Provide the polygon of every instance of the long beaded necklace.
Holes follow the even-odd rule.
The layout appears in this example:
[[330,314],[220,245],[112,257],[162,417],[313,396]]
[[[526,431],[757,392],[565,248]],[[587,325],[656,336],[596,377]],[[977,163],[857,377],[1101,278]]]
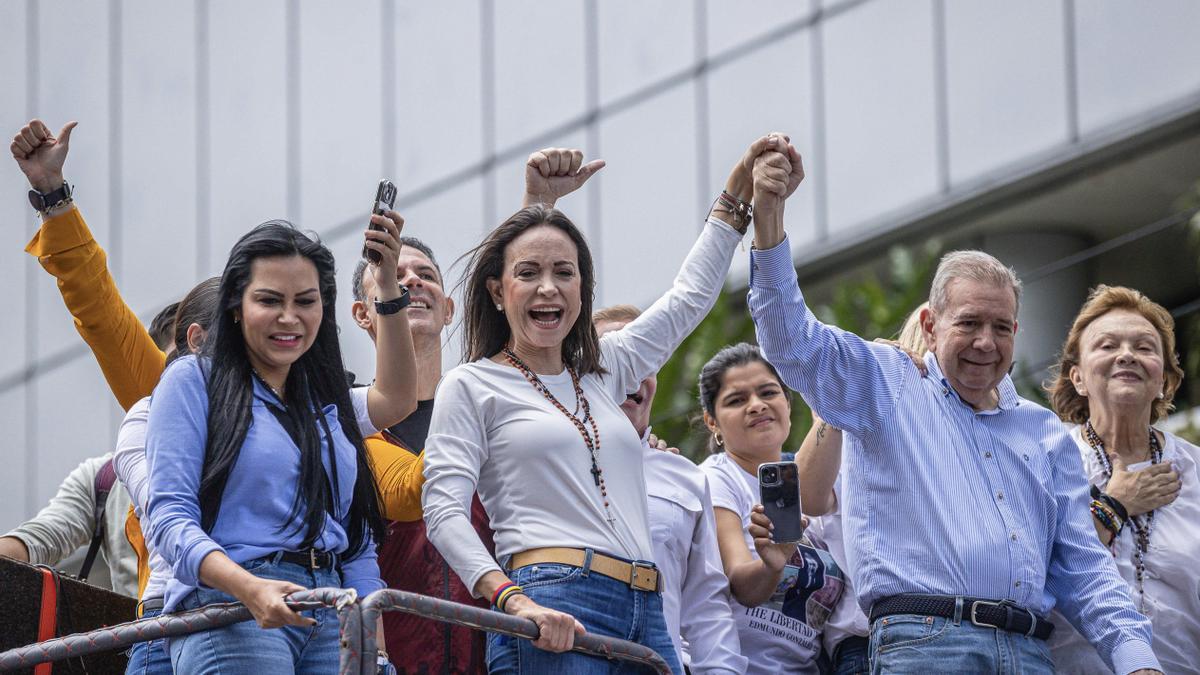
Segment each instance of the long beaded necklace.
[[[1133,554],[1137,589],[1139,594],[1139,611],[1146,614],[1144,585],[1145,569],[1145,557],[1148,551],[1156,511],[1152,510],[1146,514],[1144,523],[1140,516],[1130,516],[1129,520],[1134,532],[1135,545]],[[1112,464],[1105,450],[1103,442],[1089,419],[1084,426],[1084,436],[1095,453],[1107,479],[1112,477]],[[1159,464],[1163,458],[1162,448],[1152,428],[1149,432],[1149,443],[1152,464]]]
[[[571,378],[576,398],[576,412],[582,409],[584,416],[582,420],[568,410],[554,395],[540,378],[509,348],[505,347],[502,351],[508,363],[521,372],[530,384],[540,393],[572,423],[580,434],[590,454],[591,466],[590,470],[596,486],[599,488],[606,514],[606,520],[612,525],[615,521],[615,517],[612,513],[602,470],[598,464],[598,452],[600,448],[600,435],[595,419],[591,416],[589,403],[583,392],[577,372],[572,368],[567,368]],[[590,423],[591,434],[585,425]]]

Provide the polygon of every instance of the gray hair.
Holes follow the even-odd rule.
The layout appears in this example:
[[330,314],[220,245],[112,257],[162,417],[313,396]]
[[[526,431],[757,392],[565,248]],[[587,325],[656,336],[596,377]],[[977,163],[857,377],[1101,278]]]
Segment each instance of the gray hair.
[[942,312],[946,307],[950,282],[956,279],[964,279],[1011,288],[1016,302],[1016,308],[1019,309],[1022,286],[1014,270],[1007,266],[991,255],[977,250],[951,251],[944,255],[940,261],[931,286],[929,300],[930,308],[936,312]]

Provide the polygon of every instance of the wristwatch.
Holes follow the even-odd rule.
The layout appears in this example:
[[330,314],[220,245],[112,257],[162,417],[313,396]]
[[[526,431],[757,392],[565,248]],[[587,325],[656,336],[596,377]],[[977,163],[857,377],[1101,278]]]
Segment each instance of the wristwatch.
[[64,180],[62,186],[48,193],[43,193],[32,188],[28,193],[28,198],[33,208],[40,213],[44,213],[54,208],[71,199],[73,191],[69,183]]
[[394,314],[409,306],[411,299],[407,286],[400,286],[400,296],[394,300],[383,301],[376,299],[374,303],[376,313],[380,315],[389,315]]

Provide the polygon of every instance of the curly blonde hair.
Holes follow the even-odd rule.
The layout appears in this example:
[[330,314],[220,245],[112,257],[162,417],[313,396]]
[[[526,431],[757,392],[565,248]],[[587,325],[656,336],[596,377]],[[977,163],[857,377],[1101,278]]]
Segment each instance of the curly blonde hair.
[[1086,422],[1089,416],[1088,399],[1078,393],[1070,378],[1071,369],[1080,365],[1080,345],[1083,333],[1090,324],[1111,311],[1124,309],[1136,312],[1148,320],[1159,334],[1164,358],[1164,396],[1152,404],[1151,423],[1157,422],[1173,409],[1173,398],[1181,383],[1184,375],[1176,349],[1173,319],[1167,310],[1138,291],[1125,287],[1101,285],[1093,289],[1075,319],[1062,349],[1058,365],[1054,369],[1053,379],[1043,387],[1049,395],[1052,407],[1064,422],[1080,424]]

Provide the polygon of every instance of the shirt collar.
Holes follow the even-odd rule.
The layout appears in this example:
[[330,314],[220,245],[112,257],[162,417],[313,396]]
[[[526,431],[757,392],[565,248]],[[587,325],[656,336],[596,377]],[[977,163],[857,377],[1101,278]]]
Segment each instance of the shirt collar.
[[[927,351],[924,356],[929,378],[940,384],[944,396],[952,397],[965,406],[974,410],[972,406],[964,401],[948,381],[941,370],[936,355],[931,351]],[[998,410],[976,411],[980,414],[988,414],[1003,411],[1010,411],[1019,405],[1020,398],[1010,377],[1007,373],[997,386],[999,397]]]

